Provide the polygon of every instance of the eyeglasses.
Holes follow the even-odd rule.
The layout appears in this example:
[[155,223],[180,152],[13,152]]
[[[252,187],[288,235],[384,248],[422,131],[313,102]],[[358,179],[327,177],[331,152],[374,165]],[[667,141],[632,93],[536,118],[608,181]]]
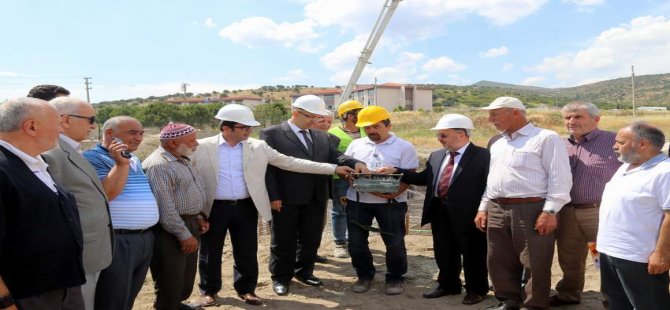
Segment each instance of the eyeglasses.
[[446,134],[438,133],[440,134],[436,134],[435,137],[439,139],[443,139],[447,138],[447,135]]
[[94,124],[96,121],[96,116],[89,116],[91,117],[78,115],[70,114],[66,114],[69,116],[77,118],[86,119],[88,120],[89,124]]
[[310,115],[303,112],[299,110],[298,111],[299,113],[306,117],[310,119],[321,118],[322,118],[322,116],[316,115]]
[[233,128],[240,129],[244,131],[250,130],[253,127],[251,126],[233,126]]

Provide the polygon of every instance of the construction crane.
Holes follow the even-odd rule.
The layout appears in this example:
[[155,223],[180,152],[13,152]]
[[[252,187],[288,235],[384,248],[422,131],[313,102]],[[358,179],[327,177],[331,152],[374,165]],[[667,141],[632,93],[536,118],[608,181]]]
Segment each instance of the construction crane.
[[370,57],[383,33],[396,9],[401,0],[386,0],[386,1],[378,17],[358,60],[357,64],[353,71],[351,76],[340,98],[340,103],[349,100],[350,95],[365,67],[368,63]]

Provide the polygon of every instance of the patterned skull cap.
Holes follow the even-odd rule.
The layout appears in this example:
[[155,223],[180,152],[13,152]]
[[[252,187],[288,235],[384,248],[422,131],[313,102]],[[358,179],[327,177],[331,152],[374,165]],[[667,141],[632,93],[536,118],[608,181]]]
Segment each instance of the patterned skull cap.
[[161,130],[159,138],[162,140],[170,140],[179,138],[196,132],[195,128],[187,124],[170,122]]

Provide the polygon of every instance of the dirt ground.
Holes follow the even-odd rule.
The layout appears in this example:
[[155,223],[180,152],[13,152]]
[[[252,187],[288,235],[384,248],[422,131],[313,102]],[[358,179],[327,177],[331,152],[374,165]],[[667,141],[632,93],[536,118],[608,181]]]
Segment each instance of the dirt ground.
[[[402,295],[390,296],[384,295],[384,245],[379,235],[372,233],[369,240],[377,270],[377,275],[370,291],[362,294],[355,293],[350,289],[356,278],[349,259],[332,258],[333,244],[329,225],[325,230],[319,254],[328,257],[330,261],[326,264],[316,264],[315,275],[324,281],[324,287],[313,287],[304,285],[294,280],[290,285],[290,294],[286,296],[278,296],[272,291],[270,275],[268,270],[270,234],[262,229],[259,238],[258,260],[260,274],[256,294],[265,301],[263,306],[250,306],[241,301],[232,287],[233,278],[232,273],[233,260],[229,240],[226,240],[222,265],[223,288],[219,295],[220,306],[206,309],[318,309],[322,308],[341,309],[427,309],[435,308],[462,309],[484,309],[498,303],[491,293],[483,302],[470,306],[461,305],[462,296],[450,296],[434,299],[425,299],[420,295],[434,287],[438,269],[433,259],[432,238],[427,231],[416,224],[420,215],[420,200],[413,199],[410,208],[411,227],[410,234],[405,237],[408,257],[408,272],[406,276],[405,291]],[[581,305],[560,307],[564,309],[602,309],[601,298],[599,291],[600,279],[599,272],[594,268],[589,255],[587,266],[585,292]],[[153,283],[150,273],[135,303],[134,309],[151,309],[154,300]],[[552,281],[554,286],[561,276],[561,271],[555,258]],[[191,299],[199,295],[197,284],[199,280],[197,276]]]

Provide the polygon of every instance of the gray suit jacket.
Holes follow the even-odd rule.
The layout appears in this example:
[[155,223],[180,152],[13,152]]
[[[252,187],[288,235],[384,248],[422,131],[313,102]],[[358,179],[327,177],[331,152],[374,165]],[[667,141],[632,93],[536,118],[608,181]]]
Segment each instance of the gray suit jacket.
[[42,156],[49,166],[48,170],[55,182],[70,192],[75,196],[81,223],[83,235],[83,266],[86,274],[99,271],[111,265],[113,245],[113,231],[110,219],[108,201],[102,185],[96,174],[95,170],[87,160],[73,148],[63,140],[59,138],[59,146],[42,154]]

